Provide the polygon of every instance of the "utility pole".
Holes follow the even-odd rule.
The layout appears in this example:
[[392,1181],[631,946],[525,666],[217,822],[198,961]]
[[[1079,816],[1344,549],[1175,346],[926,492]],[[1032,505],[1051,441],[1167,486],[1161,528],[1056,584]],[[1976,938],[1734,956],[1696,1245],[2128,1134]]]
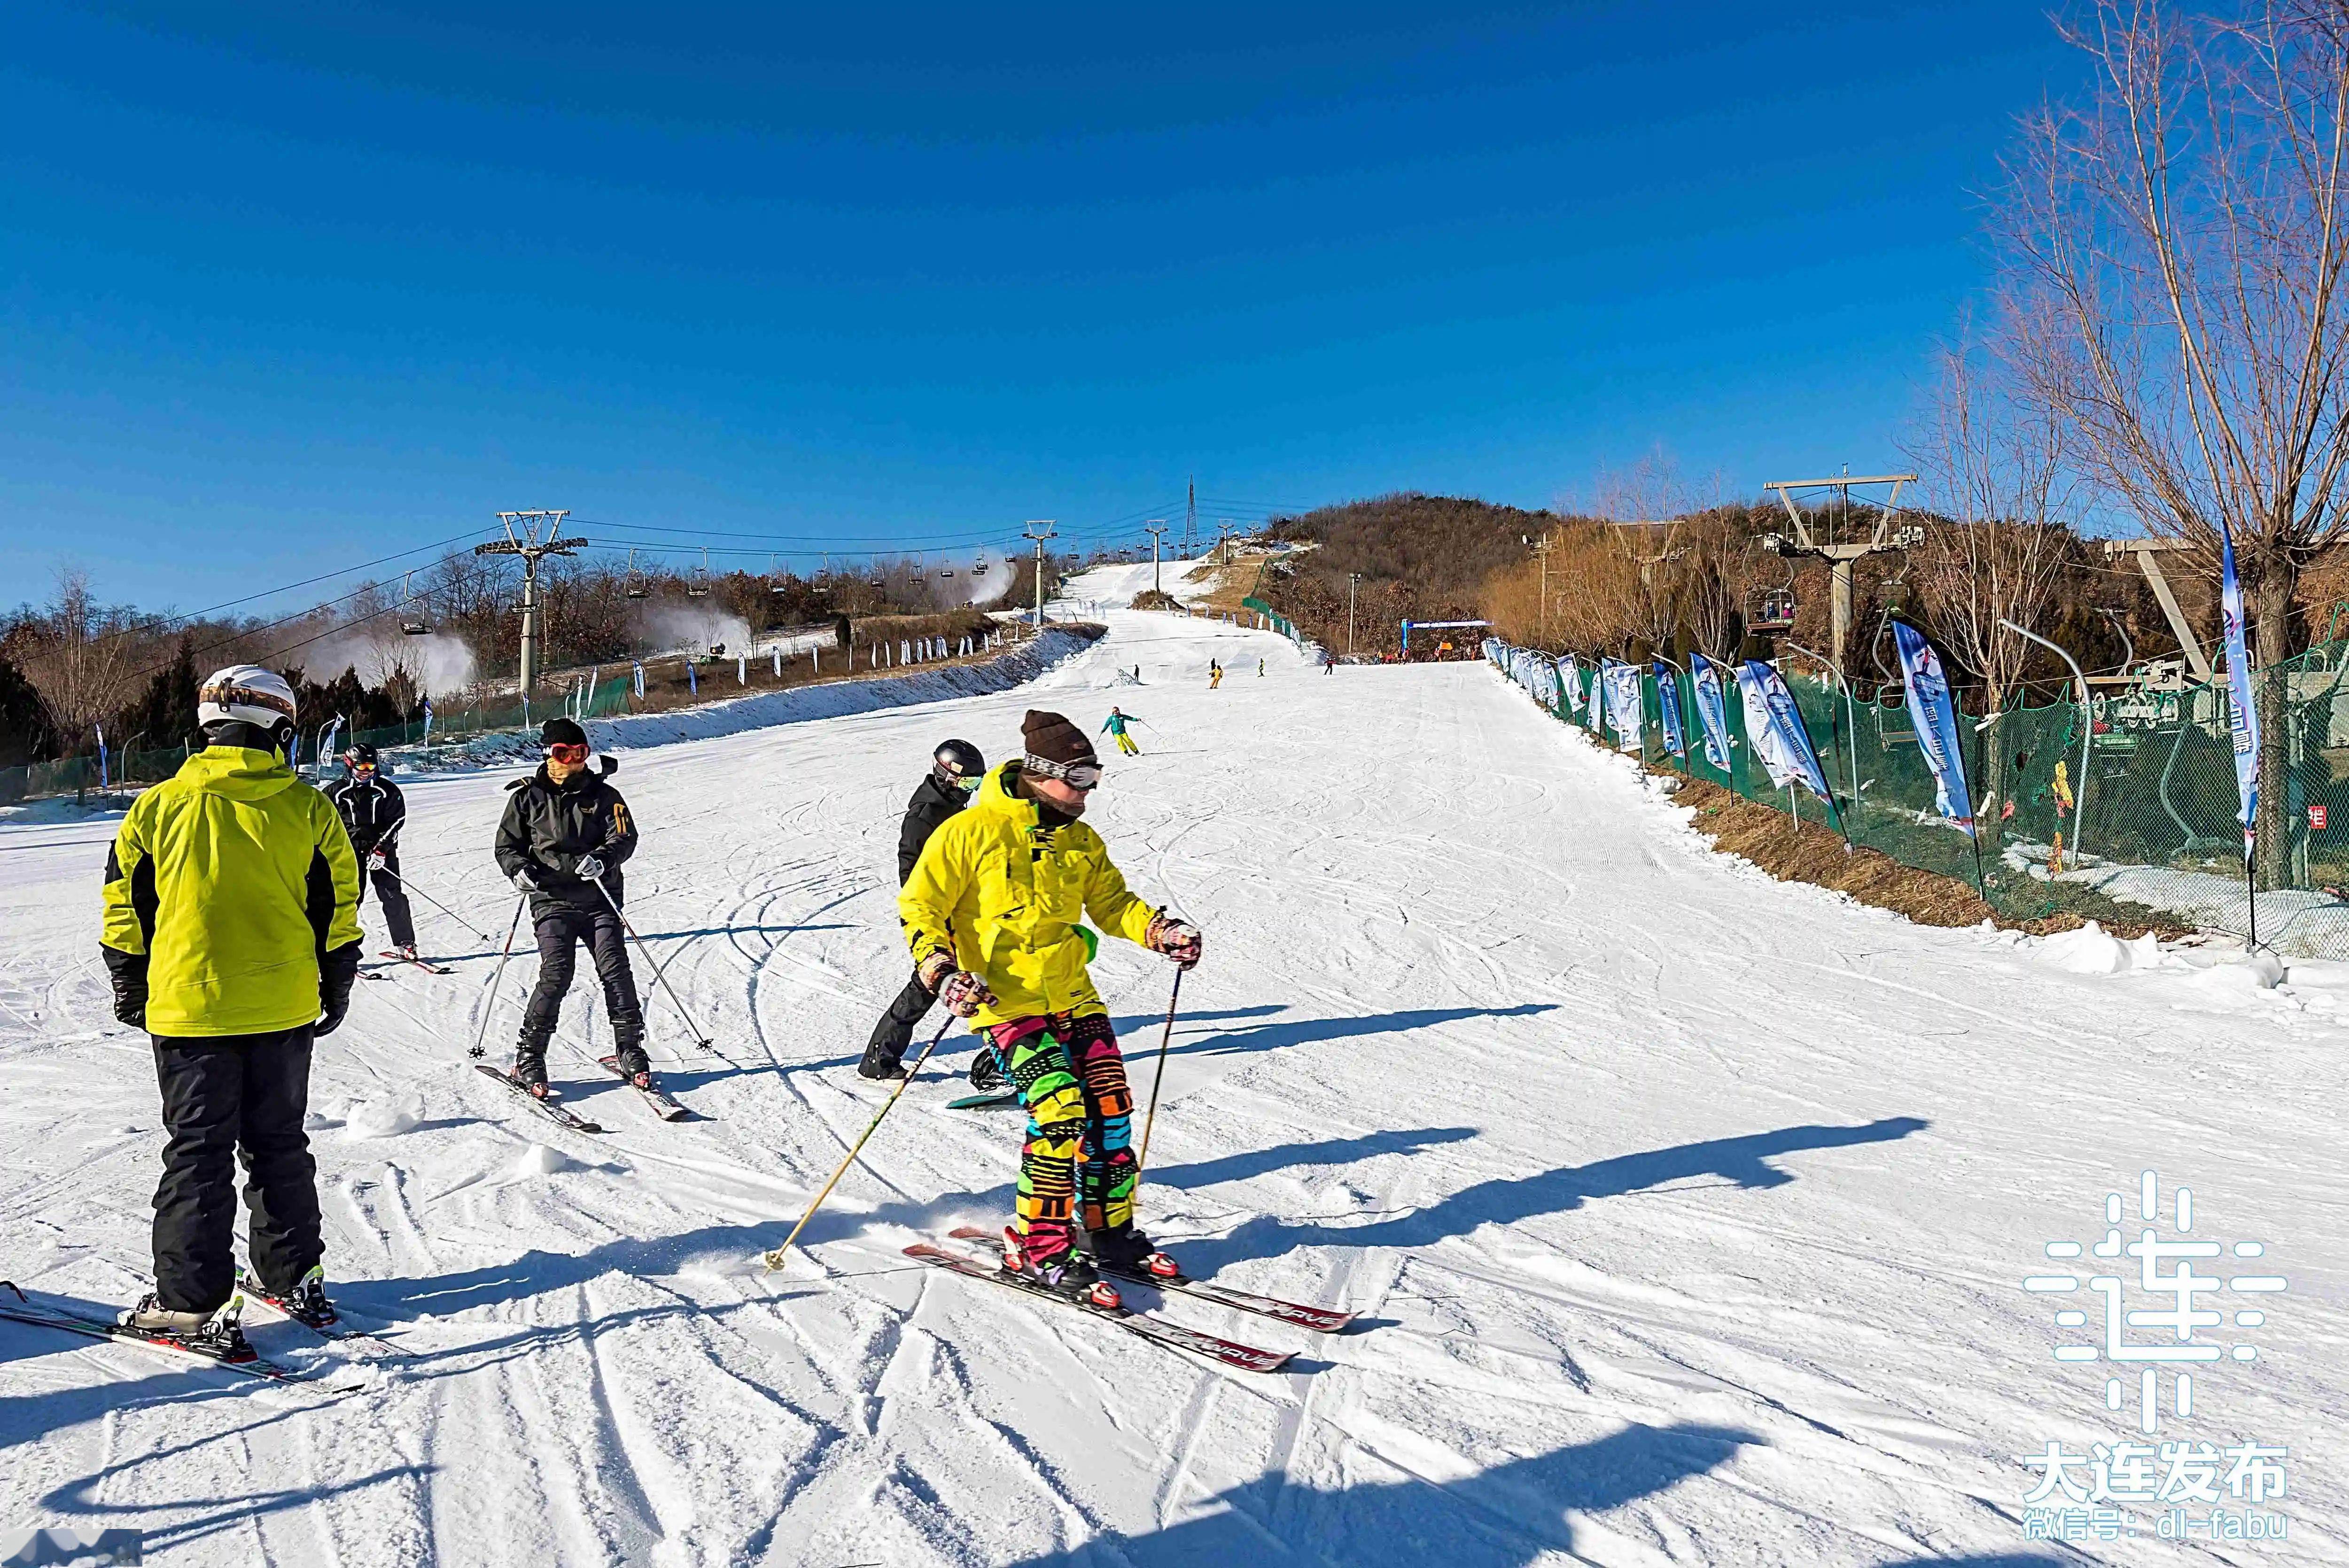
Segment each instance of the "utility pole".
[[1160,579],[1160,556],[1163,539],[1167,531],[1167,525],[1164,520],[1151,520],[1143,531],[1152,536],[1153,593],[1162,592]]
[[1045,572],[1044,542],[1057,536],[1055,520],[1030,520],[1024,526],[1025,536],[1035,542],[1036,581],[1035,624],[1040,630],[1044,623],[1043,608],[1045,596],[1044,577]]
[[1186,560],[1195,559],[1195,527],[1196,520],[1195,479],[1195,475],[1188,482],[1186,493],[1186,510],[1184,534],[1184,553]]
[[1357,572],[1349,572],[1349,583],[1348,653],[1350,658],[1355,653],[1355,612],[1357,591],[1363,573]]
[[[1795,530],[1792,540],[1775,533],[1764,537],[1764,549],[1782,556],[1813,555],[1830,560],[1832,590],[1830,655],[1838,665],[1846,664],[1853,614],[1853,562],[1865,555],[1907,549],[1924,541],[1924,530],[1916,524],[1894,529],[1901,485],[1916,480],[1917,475],[1850,476],[1847,472],[1836,478],[1765,483],[1764,490],[1777,491]],[[1848,518],[1853,486],[1890,485],[1890,491],[1877,513],[1867,542],[1813,540],[1810,521],[1795,503],[1793,493],[1800,490],[1830,490],[1840,501],[1837,516]]]
[[1531,545],[1540,562],[1540,597],[1537,619],[1540,637],[1546,641],[1547,600],[1547,558],[1555,546],[1554,537],[1546,531],[1538,541]]
[[536,592],[539,562],[546,556],[568,556],[588,543],[581,537],[560,538],[559,531],[570,509],[534,509],[498,512],[507,538],[476,546],[476,556],[515,555],[523,562],[524,581],[521,612],[519,692],[526,702],[538,676],[543,629],[540,624],[541,607]]

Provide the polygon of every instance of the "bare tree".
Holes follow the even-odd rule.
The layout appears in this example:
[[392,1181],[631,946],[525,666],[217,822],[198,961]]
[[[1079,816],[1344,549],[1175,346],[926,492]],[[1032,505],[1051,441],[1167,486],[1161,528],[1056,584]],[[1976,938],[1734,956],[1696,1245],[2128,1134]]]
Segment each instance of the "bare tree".
[[1936,377],[1919,432],[1903,445],[1922,477],[1928,505],[1951,521],[1931,531],[1919,565],[1933,629],[1954,660],[1979,680],[1984,692],[1983,766],[1975,788],[1977,817],[1992,848],[1998,841],[2006,786],[2004,727],[1997,721],[2017,700],[2036,648],[2008,624],[2044,632],[2062,593],[2076,542],[2065,521],[2075,484],[2067,462],[2067,423],[2052,409],[2023,396],[2008,371],[1963,334],[1939,350]]
[[2213,561],[2221,521],[2232,531],[2255,629],[2265,779],[2258,824],[2263,868],[2273,877],[2284,868],[2285,692],[2280,671],[2290,652],[2295,580],[2314,552],[2344,536],[2343,467],[2349,462],[2349,329],[2341,292],[2349,250],[2343,198],[2349,146],[2349,61],[2337,11],[2293,0],[2237,0],[2220,15],[2189,12],[2171,0],[2095,0],[2064,34],[2090,67],[2091,82],[2076,105],[2047,107],[2029,119],[2003,194],[2001,230],[2014,265],[2005,319],[2033,393],[2073,426],[2099,480],[2148,527],[2193,542]]
[[101,606],[94,595],[87,571],[68,566],[58,571],[57,595],[41,617],[41,646],[26,661],[26,673],[36,688],[68,755],[87,749],[93,740],[93,727],[126,705],[133,691],[140,645],[135,615],[124,608]]

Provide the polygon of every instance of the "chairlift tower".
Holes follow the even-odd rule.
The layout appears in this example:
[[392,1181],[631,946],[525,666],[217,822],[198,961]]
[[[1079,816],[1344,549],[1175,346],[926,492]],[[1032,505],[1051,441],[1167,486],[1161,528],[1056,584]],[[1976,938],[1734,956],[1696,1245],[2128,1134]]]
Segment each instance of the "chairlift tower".
[[506,538],[475,546],[476,556],[512,555],[521,558],[524,570],[519,660],[519,688],[525,700],[533,688],[539,671],[542,608],[537,594],[538,562],[549,556],[569,556],[589,542],[580,536],[560,537],[560,528],[570,509],[533,509],[498,512]]
[[[1766,482],[1764,490],[1777,491],[1793,527],[1793,537],[1774,533],[1764,536],[1763,548],[1782,557],[1816,556],[1830,561],[1832,587],[1830,654],[1837,665],[1844,665],[1853,618],[1853,562],[1872,553],[1904,551],[1924,542],[1921,525],[1895,526],[1901,487],[1918,479],[1915,473],[1854,477],[1847,472],[1835,478]],[[1831,521],[1827,537],[1815,539],[1810,521],[1796,504],[1795,492],[1823,492],[1835,498],[1834,521],[1847,521],[1855,487],[1891,487],[1878,507],[1868,541],[1836,540]]]
[[1161,546],[1164,536],[1168,531],[1168,526],[1164,520],[1151,520],[1145,526],[1144,531],[1152,538],[1153,593],[1161,593],[1160,570]]
[[1024,536],[1035,543],[1036,578],[1035,624],[1040,630],[1044,623],[1044,542],[1057,536],[1055,520],[1030,520],[1024,526]]

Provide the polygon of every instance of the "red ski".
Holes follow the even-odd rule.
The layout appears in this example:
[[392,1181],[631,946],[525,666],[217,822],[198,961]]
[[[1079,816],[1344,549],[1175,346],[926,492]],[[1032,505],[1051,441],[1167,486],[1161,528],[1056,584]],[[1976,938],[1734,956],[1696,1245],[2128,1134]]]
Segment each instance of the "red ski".
[[[1319,1333],[1332,1334],[1343,1331],[1353,1320],[1356,1314],[1299,1304],[1243,1291],[1184,1274],[1165,1278],[1137,1270],[1122,1269],[1105,1264],[1096,1264],[1102,1273],[1185,1295]],[[1000,1248],[1000,1237],[997,1233],[964,1226],[949,1233],[954,1239],[985,1243]]]
[[1170,1348],[1189,1351],[1232,1369],[1258,1373],[1278,1372],[1290,1358],[1291,1353],[1251,1346],[1192,1329],[1124,1307],[1106,1308],[1066,1296],[1000,1266],[927,1243],[916,1243],[903,1249],[905,1255],[970,1278],[988,1281],[1033,1298],[1061,1304]]

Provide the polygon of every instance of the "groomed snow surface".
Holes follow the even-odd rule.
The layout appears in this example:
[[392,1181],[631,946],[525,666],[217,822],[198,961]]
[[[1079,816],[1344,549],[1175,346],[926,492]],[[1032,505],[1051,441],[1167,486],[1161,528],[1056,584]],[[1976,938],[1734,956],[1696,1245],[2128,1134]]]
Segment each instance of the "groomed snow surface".
[[[2342,1174],[2340,974],[2315,965],[2277,976],[2084,936],[2050,944],[1919,927],[1711,853],[1671,801],[1476,664],[1321,672],[1277,635],[1118,611],[1109,637],[1017,690],[633,749],[616,779],[644,826],[629,913],[733,1066],[691,1053],[668,998],[639,970],[667,1080],[701,1119],[668,1127],[587,1064],[609,1032],[583,982],[554,1056],[571,1103],[611,1130],[596,1140],[554,1129],[466,1066],[496,953],[420,903],[423,940],[456,970],[362,984],[347,1026],[318,1049],[312,1095],[333,1276],[352,1321],[395,1336],[407,1358],[376,1362],[254,1312],[264,1355],[347,1363],[316,1386],[281,1390],[126,1347],[0,1322],[0,1526],[137,1527],[163,1564],[1394,1564],[2343,1562],[2349,1185]],[[1278,1377],[1221,1373],[1054,1306],[912,1265],[898,1250],[920,1236],[1007,1217],[1021,1118],[947,1110],[970,1053],[953,1037],[873,1140],[779,1279],[759,1266],[880,1102],[852,1064],[905,969],[892,904],[898,813],[936,740],[962,735],[999,758],[1031,704],[1098,727],[1113,700],[1144,721],[1092,813],[1134,883],[1206,926],[1209,957],[1185,985],[1143,1197],[1145,1223],[1198,1274],[1362,1315],[1332,1338],[1170,1297],[1167,1316],[1299,1356]],[[2104,1409],[2106,1366],[2058,1363],[2055,1310],[2101,1299],[2026,1295],[2050,1240],[2101,1241],[2106,1202],[2147,1171],[2192,1187],[2197,1236],[2259,1240],[2290,1292],[2261,1299],[2257,1361],[2197,1367],[2196,1411],[2161,1437],[2289,1448],[2282,1546],[2137,1539],[2064,1547],[2024,1539],[2023,1453],[2132,1437],[2137,1415]],[[146,1042],[112,1023],[96,944],[107,820],[0,828],[0,1272],[42,1297],[117,1306],[141,1289],[160,1135]],[[487,858],[502,776],[411,779],[405,862],[422,888],[500,937],[513,906]],[[1096,968],[1144,1091],[1171,971],[1112,943]],[[516,960],[490,1029],[502,1060],[534,965]],[[1101,572],[1071,592],[1122,604],[1148,568]]]

